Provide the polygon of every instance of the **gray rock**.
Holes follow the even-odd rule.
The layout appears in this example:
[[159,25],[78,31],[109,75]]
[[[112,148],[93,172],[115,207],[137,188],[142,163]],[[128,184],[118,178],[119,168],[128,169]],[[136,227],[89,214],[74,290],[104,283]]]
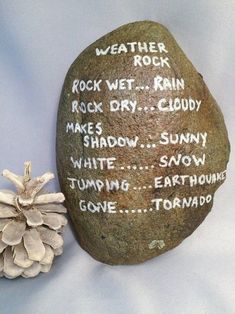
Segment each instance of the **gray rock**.
[[[97,260],[110,264],[133,264],[142,262],[161,254],[177,246],[199,226],[211,209],[214,193],[226,176],[225,172],[229,156],[230,147],[222,113],[203,80],[166,28],[156,22],[142,21],[125,25],[102,37],[83,51],[70,67],[63,86],[58,113],[57,130],[57,162],[59,179],[62,191],[66,197],[66,204],[80,245]],[[119,89],[109,90],[109,84],[117,81]],[[75,160],[80,161],[83,157],[81,170],[75,166]],[[84,160],[92,163],[90,169],[84,164]],[[109,185],[112,181],[120,185],[115,188]]]

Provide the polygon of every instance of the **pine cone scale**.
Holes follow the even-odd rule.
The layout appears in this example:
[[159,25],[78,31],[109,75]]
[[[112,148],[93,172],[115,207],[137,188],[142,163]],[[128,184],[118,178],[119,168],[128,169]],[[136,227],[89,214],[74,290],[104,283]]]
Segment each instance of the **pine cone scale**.
[[6,225],[13,220],[11,219],[1,219],[0,217],[0,233]]
[[67,211],[65,207],[63,205],[59,204],[47,204],[45,205],[37,205],[37,208],[42,212],[46,212],[61,213],[59,214],[63,213],[66,213]]
[[49,265],[41,265],[41,272],[42,272],[46,273],[50,271],[51,267],[52,264],[47,264]]
[[62,227],[63,223],[61,217],[62,216],[55,213],[43,213],[42,220],[43,218],[43,224],[54,230],[58,230]]
[[7,244],[11,246],[12,246],[16,245],[20,243],[24,234],[26,228],[26,224],[24,221],[20,221],[14,220],[9,223],[3,228],[2,235],[2,241]]
[[35,227],[43,224],[43,220],[40,211],[35,208],[28,210],[24,210],[23,213],[27,220],[27,225],[30,226]]
[[8,245],[2,241],[2,234],[0,234],[0,252],[1,254]]
[[38,227],[37,229],[43,242],[44,243],[50,245],[53,249],[57,249],[63,246],[63,240],[62,236],[59,235],[56,231],[48,229],[49,228],[43,227]]
[[39,234],[36,229],[31,229],[26,231],[23,237],[24,241],[24,245],[26,250],[28,254],[29,259],[33,260],[34,261],[39,261],[44,257],[45,253],[45,248],[43,244]]
[[41,265],[48,265],[52,264],[54,257],[54,253],[51,247],[50,246],[45,244],[45,254],[43,258],[40,262]]
[[28,278],[34,277],[38,275],[39,274],[41,270],[41,265],[37,262],[35,262],[31,265],[33,266],[31,266],[25,270],[22,274],[23,277]]
[[17,217],[18,215],[18,214],[14,207],[12,206],[7,205],[3,204],[0,204],[0,219],[3,218],[8,218]]
[[23,269],[15,264],[13,258],[11,248],[8,246],[4,251],[3,255],[4,257],[4,269],[3,267],[4,275],[8,278],[15,278],[21,275],[23,271]]
[[26,250],[22,242],[21,243],[14,247],[13,255],[14,263],[18,266],[23,268],[27,268],[31,266],[33,263],[33,261],[28,258],[28,255]]

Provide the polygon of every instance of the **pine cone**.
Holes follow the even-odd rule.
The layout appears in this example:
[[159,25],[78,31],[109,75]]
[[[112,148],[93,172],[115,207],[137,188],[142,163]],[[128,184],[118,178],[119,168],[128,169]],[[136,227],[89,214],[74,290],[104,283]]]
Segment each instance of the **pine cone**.
[[63,250],[63,239],[61,235],[63,228],[67,223],[67,219],[61,214],[67,212],[66,208],[60,204],[64,201],[64,195],[61,193],[48,193],[42,192],[43,187],[55,176],[51,173],[46,173],[39,177],[31,179],[31,162],[25,162],[24,176],[19,176],[7,170],[3,170],[3,176],[13,182],[17,189],[17,193],[7,190],[0,190],[0,277],[4,276],[11,279],[21,276],[27,278],[36,276],[41,272],[49,272],[55,255],[56,256],[62,254]]

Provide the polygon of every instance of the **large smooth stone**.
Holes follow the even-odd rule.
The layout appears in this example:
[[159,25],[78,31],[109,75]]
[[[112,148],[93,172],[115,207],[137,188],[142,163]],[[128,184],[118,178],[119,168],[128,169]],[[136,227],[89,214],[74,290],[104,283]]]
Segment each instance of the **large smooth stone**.
[[226,176],[226,168],[229,156],[229,143],[222,113],[208,89],[202,77],[193,66],[166,28],[157,23],[146,20],[125,25],[102,37],[83,51],[71,66],[66,76],[60,100],[57,125],[57,161],[59,180],[79,243],[90,254],[99,261],[110,264],[132,264],[139,263],[161,254],[177,246],[199,226],[211,209],[215,192]]

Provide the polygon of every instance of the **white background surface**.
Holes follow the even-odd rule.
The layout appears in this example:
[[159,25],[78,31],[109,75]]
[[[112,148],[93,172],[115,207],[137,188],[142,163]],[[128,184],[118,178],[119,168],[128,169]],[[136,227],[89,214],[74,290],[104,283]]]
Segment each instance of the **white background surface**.
[[[203,74],[205,80],[224,113],[226,123],[229,131],[232,148],[235,144],[235,109],[234,105],[235,87],[235,42],[234,38],[235,20],[235,1],[207,0],[187,1],[182,0],[162,1],[124,0],[93,0],[49,0],[40,1],[24,0],[0,0],[0,170],[7,168],[21,174],[24,160],[32,160],[34,174],[38,175],[47,170],[56,171],[55,158],[55,133],[57,108],[64,77],[71,63],[84,48],[106,33],[125,23],[146,19],[157,21],[167,26],[199,72]],[[228,179],[216,194],[213,210],[201,226],[177,248],[157,258],[138,266],[130,266],[110,267],[95,261],[79,247],[68,226],[65,236],[65,251],[63,256],[57,258],[50,273],[31,280],[19,279],[12,281],[0,278],[0,314],[20,313],[29,314],[99,313],[158,314],[199,314],[203,313],[214,314],[235,313],[235,188],[235,157],[232,151],[228,172]],[[9,188],[9,184],[0,178],[1,188]],[[52,189],[59,189],[56,180]]]

